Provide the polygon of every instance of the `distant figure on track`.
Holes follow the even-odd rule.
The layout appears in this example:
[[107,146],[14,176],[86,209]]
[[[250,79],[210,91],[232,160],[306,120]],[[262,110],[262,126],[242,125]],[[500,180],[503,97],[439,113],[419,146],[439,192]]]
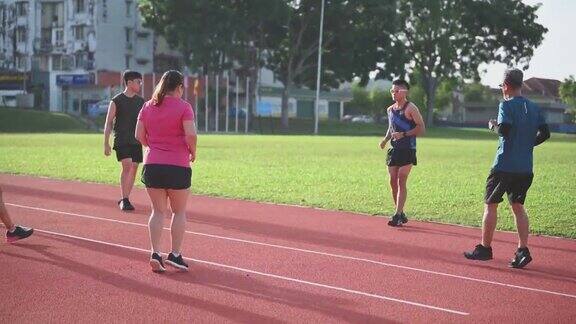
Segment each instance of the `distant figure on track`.
[[8,243],[12,243],[18,240],[24,239],[28,237],[33,234],[33,228],[28,228],[14,224],[11,219],[5,206],[2,195],[2,191],[0,187],[0,218],[2,222],[5,226],[7,230],[6,236],[6,240]]
[[504,101],[500,103],[498,111],[498,120],[489,120],[489,128],[499,134],[499,143],[492,169],[487,179],[485,195],[485,206],[482,230],[482,242],[476,246],[473,251],[464,253],[466,258],[474,260],[490,260],[493,256],[491,245],[497,222],[497,207],[503,200],[503,195],[507,194],[510,205],[515,216],[519,239],[518,248],[510,264],[512,268],[522,268],[532,261],[528,245],[529,225],[528,218],[524,205],[527,193],[533,179],[533,148],[545,141],[551,136],[542,112],[537,105],[522,96],[523,74],[520,69],[508,69],[504,75],[504,80],[501,86]]
[[416,151],[416,137],[425,133],[425,124],[417,106],[408,101],[409,84],[404,80],[394,80],[390,92],[395,103],[387,109],[389,121],[389,127],[385,137],[380,143],[380,148],[384,149],[390,140],[392,148],[389,149],[387,155],[387,162],[390,179],[390,185],[395,206],[395,213],[388,223],[391,226],[401,226],[408,221],[404,211],[404,207],[407,197],[407,185],[408,177],[413,166],[417,164]]
[[188,271],[188,266],[184,261],[181,254],[181,247],[185,231],[186,217],[186,204],[191,184],[192,171],[189,164],[195,160],[197,136],[194,121],[194,112],[190,104],[181,99],[184,89],[184,81],[183,76],[180,72],[172,70],[165,73],[156,87],[151,100],[146,102],[138,118],[136,129],[136,137],[144,146],[148,147],[148,153],[145,158],[142,173],[142,181],[145,185],[152,205],[152,212],[149,221],[149,230],[152,252],[150,263],[153,271],[158,272],[166,271],[160,252],[160,241],[163,229],[163,220],[169,214],[168,205],[169,200],[172,217],[171,231],[172,249],[165,262],[183,271]]
[[107,114],[104,132],[104,154],[108,157],[111,153],[111,148],[109,143],[109,139],[112,129],[114,130],[114,139],[113,148],[116,152],[117,161],[121,162],[122,168],[120,180],[122,198],[118,202],[119,208],[124,211],[130,211],[135,209],[129,199],[130,194],[133,188],[139,163],[143,161],[142,145],[134,138],[137,117],[144,103],[144,99],[138,95],[142,84],[142,75],[137,72],[128,70],[123,73],[123,78],[125,86],[125,90],[121,93],[115,96],[110,103]]

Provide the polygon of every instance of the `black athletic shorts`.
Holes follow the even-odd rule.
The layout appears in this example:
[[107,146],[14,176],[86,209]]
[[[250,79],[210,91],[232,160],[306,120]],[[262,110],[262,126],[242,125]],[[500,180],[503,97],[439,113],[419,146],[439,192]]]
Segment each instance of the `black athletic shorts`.
[[191,183],[192,171],[190,167],[184,167],[171,165],[157,164],[147,164],[143,166],[141,178],[142,183],[148,188],[163,189],[174,189],[176,190],[187,189],[191,187]]
[[515,203],[524,204],[528,190],[532,184],[533,174],[529,173],[512,173],[492,170],[489,175],[486,182],[485,203],[489,204],[500,203],[503,201],[503,196],[506,192],[510,204]]
[[116,152],[117,160],[120,161],[127,158],[131,158],[133,162],[137,163],[141,163],[143,160],[143,155],[142,146],[140,145],[122,145],[124,146],[113,147]]
[[387,155],[387,166],[397,166],[399,167],[412,164],[413,165],[417,165],[416,150],[414,149],[403,149],[389,148]]

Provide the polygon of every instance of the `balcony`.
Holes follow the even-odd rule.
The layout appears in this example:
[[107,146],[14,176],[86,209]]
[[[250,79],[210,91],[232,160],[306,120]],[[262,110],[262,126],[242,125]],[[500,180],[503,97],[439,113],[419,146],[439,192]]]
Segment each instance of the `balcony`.
[[34,47],[38,52],[43,53],[51,53],[53,50],[54,46],[53,46],[51,38],[37,38],[34,43]]
[[137,30],[136,32],[136,36],[140,38],[146,38],[150,35],[150,31],[144,30]]
[[95,60],[86,60],[84,63],[84,69],[88,71],[92,71],[95,70]]
[[16,25],[19,26],[28,26],[28,16],[20,16],[16,17]]
[[150,61],[150,59],[146,58],[136,58],[136,63],[139,65],[145,65],[149,63]]

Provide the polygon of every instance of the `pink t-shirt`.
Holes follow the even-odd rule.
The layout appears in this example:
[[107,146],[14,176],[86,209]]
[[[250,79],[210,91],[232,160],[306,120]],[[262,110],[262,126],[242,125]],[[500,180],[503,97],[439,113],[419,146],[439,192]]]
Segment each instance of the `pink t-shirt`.
[[160,105],[156,106],[150,101],[146,102],[139,114],[138,119],[144,126],[149,149],[147,154],[144,159],[144,164],[165,164],[186,167],[190,167],[189,156],[189,150],[185,140],[185,134],[182,123],[185,120],[194,120],[194,112],[190,104],[179,98],[166,96]]

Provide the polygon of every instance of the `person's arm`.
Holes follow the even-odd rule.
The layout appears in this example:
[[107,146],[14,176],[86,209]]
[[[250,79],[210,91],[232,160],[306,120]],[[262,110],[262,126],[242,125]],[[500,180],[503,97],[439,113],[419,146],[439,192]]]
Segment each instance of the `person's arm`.
[[545,120],[545,118],[542,112],[543,111],[539,111],[539,126],[535,141],[535,146],[536,146],[542,143],[550,138],[550,131],[548,126]]
[[500,136],[507,138],[511,130],[512,126],[510,123],[504,123],[498,124],[497,120],[493,119],[489,120],[489,124],[488,128],[492,131],[499,134],[499,136]]
[[193,162],[195,161],[196,157],[197,135],[194,120],[183,120],[183,126],[185,134],[185,140],[187,144],[190,154],[190,161]]
[[111,147],[109,141],[111,133],[113,128],[113,124],[115,119],[116,113],[116,106],[114,102],[115,101],[111,101],[109,105],[105,123],[104,130],[104,152],[105,156],[109,156],[111,153]]
[[499,106],[498,113],[498,119],[493,121],[493,119],[489,121],[489,129],[497,133],[506,139],[509,135],[513,125],[512,118],[512,114],[509,105],[506,104],[506,102],[501,102]]
[[148,146],[146,135],[146,130],[143,122],[139,119],[136,124],[135,137],[141,144],[142,145],[146,147]]
[[137,122],[134,136],[140,143],[142,145],[146,147],[148,146],[146,131],[144,120],[144,109],[145,108],[141,109],[137,118]]
[[380,148],[383,149],[387,146],[386,145],[391,138],[391,134],[392,134],[390,123],[385,136],[381,141],[380,144]]
[[550,138],[550,133],[549,128],[547,124],[544,124],[539,126],[537,135],[535,141],[535,145],[533,146],[537,146],[540,144],[544,142]]
[[195,119],[193,107],[189,105],[184,111],[182,118],[182,123],[185,135],[185,140],[187,144],[190,155],[190,161],[194,162],[196,158],[197,133],[195,123]]

